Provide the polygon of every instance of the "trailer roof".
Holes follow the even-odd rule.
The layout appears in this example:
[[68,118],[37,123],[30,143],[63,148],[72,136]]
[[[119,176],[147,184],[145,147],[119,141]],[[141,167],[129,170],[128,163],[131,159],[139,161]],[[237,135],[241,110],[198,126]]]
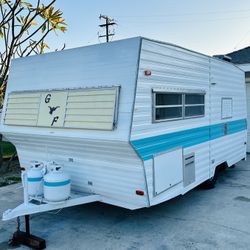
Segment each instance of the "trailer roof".
[[[90,47],[101,46],[109,46],[115,43],[123,42],[127,40],[138,39],[143,40],[143,39],[161,44],[168,45],[177,48],[185,50],[199,55],[207,57],[211,59],[215,60],[232,65],[239,69],[243,71],[242,69],[241,69],[236,65],[231,62],[228,62],[221,59],[198,52],[194,50],[183,47],[179,45],[168,42],[158,40],[141,36],[136,36],[138,37],[132,37],[118,40],[107,43],[92,44],[92,45],[83,46],[67,49],[60,51],[58,51],[48,52],[44,54],[58,53],[62,53],[65,51],[75,50],[78,49]],[[33,55],[28,57],[41,56],[45,55],[43,54],[41,54],[39,55]],[[17,59],[12,59],[15,60],[21,60],[26,58],[15,58]]]

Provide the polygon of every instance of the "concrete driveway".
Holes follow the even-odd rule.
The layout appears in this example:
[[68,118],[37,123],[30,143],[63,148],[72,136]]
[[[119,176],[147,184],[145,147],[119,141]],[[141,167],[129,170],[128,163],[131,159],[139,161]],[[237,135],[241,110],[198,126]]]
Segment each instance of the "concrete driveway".
[[[31,216],[31,233],[46,239],[48,249],[72,250],[79,249],[157,249],[161,250],[172,249],[250,249],[250,159],[237,163],[236,168],[226,170],[219,178],[216,188],[211,190],[205,190],[198,188],[184,195],[154,207],[133,211],[99,203],[96,203],[65,209],[57,213],[45,213]],[[6,187],[0,188],[0,213],[9,208],[13,208],[21,202],[22,198],[21,190],[17,188],[21,185],[13,185]],[[9,249],[7,242],[16,227],[15,221],[0,222],[0,250]],[[23,246],[17,249],[28,249]]]

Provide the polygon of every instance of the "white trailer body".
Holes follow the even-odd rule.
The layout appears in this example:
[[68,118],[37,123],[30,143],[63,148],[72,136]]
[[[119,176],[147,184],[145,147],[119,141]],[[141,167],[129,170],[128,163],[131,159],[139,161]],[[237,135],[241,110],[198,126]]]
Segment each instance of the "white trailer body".
[[71,177],[73,190],[98,195],[100,201],[130,209],[136,209],[155,205],[187,192],[213,176],[217,166],[222,163],[227,163],[229,167],[246,157],[246,138],[247,134],[246,115],[246,99],[244,73],[232,64],[173,45],[144,38],[138,37],[114,42],[73,49],[13,60],[6,93],[1,124],[1,133],[16,146],[21,166],[28,167],[31,160],[44,161],[55,161],[62,164]]
[[[250,63],[244,63],[242,64],[236,64],[237,66],[245,72],[245,76],[246,90],[246,94],[247,112],[247,122],[249,125],[250,121],[250,76]],[[248,125],[247,140],[247,153],[250,153],[250,128]]]

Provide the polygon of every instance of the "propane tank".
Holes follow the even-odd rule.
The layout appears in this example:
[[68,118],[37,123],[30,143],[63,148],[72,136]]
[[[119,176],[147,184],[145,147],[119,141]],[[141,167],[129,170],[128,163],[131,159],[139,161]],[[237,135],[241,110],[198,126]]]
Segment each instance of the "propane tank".
[[71,185],[70,184],[70,180],[69,176],[65,173],[64,174],[63,168],[62,166],[54,162],[50,163],[52,164],[48,164],[47,168],[48,172],[44,177],[44,198],[48,201],[56,202],[63,201],[69,198],[70,196],[70,189]]
[[39,196],[43,195],[43,170],[44,166],[42,162],[34,161],[30,163],[32,164],[31,165],[30,167],[27,171],[27,183],[28,195],[31,196]]

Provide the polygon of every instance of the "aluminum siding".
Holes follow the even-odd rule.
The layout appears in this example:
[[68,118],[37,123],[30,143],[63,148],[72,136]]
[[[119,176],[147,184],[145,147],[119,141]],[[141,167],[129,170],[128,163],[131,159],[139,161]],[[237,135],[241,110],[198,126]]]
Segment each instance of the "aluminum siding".
[[104,201],[109,198],[109,203],[133,209],[147,206],[147,201],[146,196],[139,196],[134,193],[138,189],[142,190],[146,193],[143,170],[141,161],[127,142],[88,140],[72,138],[54,137],[43,136],[24,134],[13,134],[5,136],[14,143],[17,149],[21,166],[25,167],[29,166],[29,161],[34,160],[46,161],[53,160],[62,164],[66,172],[70,175],[73,189],[79,191],[94,193],[102,195]]
[[[247,152],[250,153],[250,125],[249,127],[250,121],[250,78],[245,75],[246,91],[247,107],[247,119],[248,123],[247,140]],[[248,63],[244,64],[238,64],[237,66],[245,72],[245,73],[250,72],[250,64]]]
[[[245,156],[244,149],[245,131],[234,131],[235,133],[227,136],[227,141],[222,137],[218,138],[220,131],[216,128],[216,123],[224,123],[217,117],[221,115],[221,104],[217,100],[214,104],[216,116],[210,117],[211,110],[210,101],[211,103],[210,84],[212,80],[229,82],[229,86],[228,90],[236,101],[235,105],[237,105],[235,112],[238,114],[226,121],[241,120],[245,123],[245,118],[244,101],[239,101],[245,89],[241,86],[241,79],[242,71],[231,65],[175,46],[167,44],[159,43],[145,39],[142,42],[141,56],[134,111],[131,136],[131,143],[148,138],[213,125],[214,127],[213,149],[213,154],[216,155],[217,163],[222,159],[228,161],[229,165],[238,161]],[[168,91],[202,90],[206,92],[205,99],[205,116],[201,118],[188,119],[157,123],[152,123],[152,88],[163,89]],[[150,199],[150,204],[154,205],[186,192],[213,175],[215,164],[212,165],[210,161],[210,140],[204,140],[200,144],[184,148],[184,155],[195,152],[195,169],[196,181],[192,184],[184,188],[182,183],[175,186],[158,196],[153,197],[153,166],[151,157],[145,158],[144,165],[146,173]],[[227,78],[218,75],[221,70],[225,70],[225,75],[228,71],[232,71]],[[153,73],[149,77],[144,75],[145,69],[150,69]],[[184,133],[183,139],[188,135]],[[228,88],[223,86],[222,90]],[[226,144],[227,147],[221,150]],[[222,68],[218,69],[217,65]],[[216,76],[215,72],[219,73]],[[209,70],[213,67],[212,71]]]
[[[236,67],[229,63],[225,63],[217,59],[211,58],[210,72],[211,82],[211,123],[215,124],[220,122],[236,124],[238,120],[245,119],[245,121],[247,117],[246,104],[246,92],[245,79],[244,72],[240,70]],[[245,146],[247,130],[245,125],[245,129],[241,132],[235,133],[231,136],[225,136],[218,140],[211,140],[211,174],[212,176],[215,167],[221,163],[227,161],[229,167],[242,159],[246,156],[246,144]],[[233,110],[232,117],[227,119],[222,119],[221,106],[221,98],[228,97],[232,98],[233,104]],[[228,127],[228,133],[230,133],[232,129],[237,129],[237,125],[232,128]]]
[[[113,131],[102,131],[64,128],[36,128],[21,126],[8,126],[1,123],[1,133],[17,147],[20,162],[23,167],[28,167],[31,160],[57,161],[63,164],[66,170],[70,174],[73,188],[80,191],[93,192],[102,195],[102,201],[127,208],[134,209],[148,206],[148,202],[142,162],[130,145],[128,141],[130,129],[133,100],[137,70],[138,56],[141,41],[140,37],[109,43],[68,50],[21,59],[13,60],[5,102],[10,91],[36,91],[46,89],[61,89],[102,87],[121,86],[117,128]],[[139,189],[145,192],[145,196],[139,196],[134,192]]]
[[[53,129],[53,133],[63,136],[65,133],[72,135],[76,134],[80,137],[87,138],[95,138],[107,140],[119,140],[128,141],[131,119],[131,113],[135,88],[135,80],[137,73],[137,66],[138,56],[141,40],[140,38],[132,38],[114,42],[66,50],[62,51],[24,58],[15,59],[12,63],[7,88],[5,102],[3,110],[2,120],[5,116],[5,112],[8,93],[15,91],[32,91],[57,89],[92,88],[117,86],[121,86],[119,101],[118,129],[109,132],[105,131],[65,129],[66,130]],[[40,128],[14,127],[1,125],[1,130],[25,133],[41,133],[50,134],[52,129]]]

